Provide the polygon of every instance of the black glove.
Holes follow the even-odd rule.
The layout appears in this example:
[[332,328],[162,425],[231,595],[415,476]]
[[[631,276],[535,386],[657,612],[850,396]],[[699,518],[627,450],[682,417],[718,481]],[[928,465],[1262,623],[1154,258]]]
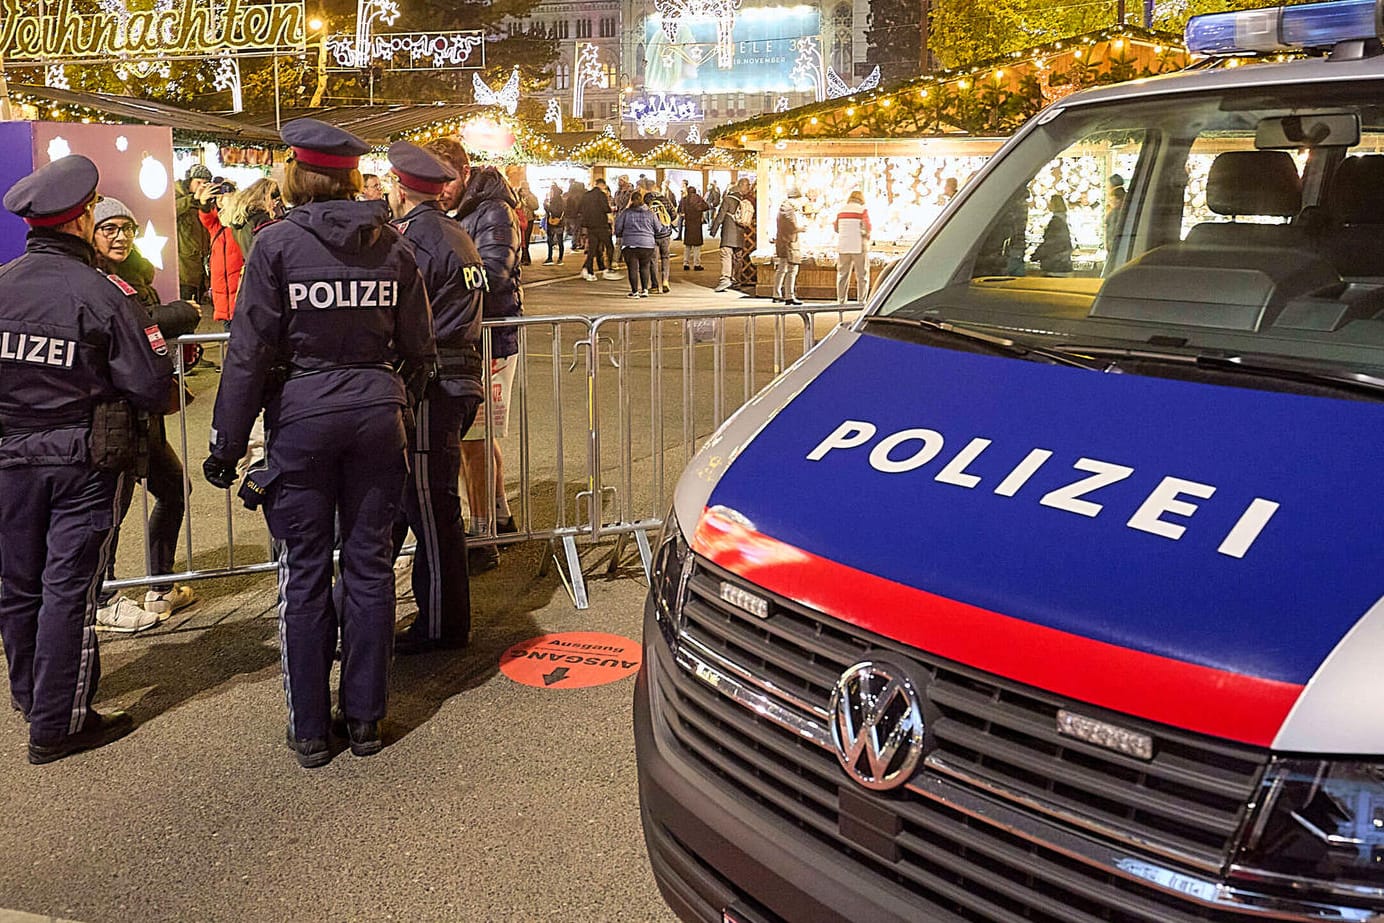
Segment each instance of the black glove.
[[237,472],[237,466],[235,462],[227,462],[214,455],[210,455],[203,464],[203,471],[205,479],[213,486],[222,489],[229,489],[236,480]]
[[421,401],[428,385],[435,375],[436,371],[436,365],[430,363],[426,365],[410,361],[406,361],[401,364],[399,373],[403,379],[408,398],[408,402],[412,407]]

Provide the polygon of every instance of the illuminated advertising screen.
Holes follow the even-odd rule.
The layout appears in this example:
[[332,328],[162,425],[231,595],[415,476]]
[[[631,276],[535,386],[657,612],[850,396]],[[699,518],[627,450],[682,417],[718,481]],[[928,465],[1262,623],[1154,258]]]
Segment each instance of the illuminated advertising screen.
[[659,15],[649,17],[645,24],[644,86],[647,91],[710,94],[748,92],[787,92],[796,89],[790,75],[797,57],[796,40],[807,36],[820,37],[820,16],[818,8],[803,5],[736,9],[733,27],[727,35],[717,17],[683,17],[677,21],[676,36],[671,38]]

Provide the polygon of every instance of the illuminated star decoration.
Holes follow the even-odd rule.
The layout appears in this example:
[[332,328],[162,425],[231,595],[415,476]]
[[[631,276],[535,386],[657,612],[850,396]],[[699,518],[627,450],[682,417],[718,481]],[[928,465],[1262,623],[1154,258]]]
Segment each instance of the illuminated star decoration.
[[686,143],[691,144],[697,144],[701,143],[701,138],[699,128],[700,127],[694,124],[688,130],[686,134]]
[[561,107],[556,98],[551,98],[548,103],[544,117],[545,123],[554,124],[556,133],[562,133],[563,129],[563,115]]
[[699,19],[713,19],[717,25],[717,38],[716,47],[718,68],[727,69],[733,65],[735,44],[733,36],[736,9],[740,6],[740,0],[655,0],[655,8],[660,15],[662,28],[669,41],[675,43],[684,20]]
[[356,66],[365,67],[370,64],[370,50],[372,43],[373,24],[376,20],[392,26],[399,16],[399,8],[395,0],[358,0],[356,40],[355,44]]
[[823,101],[825,94],[821,51],[816,38],[811,36],[799,38],[796,43],[798,55],[788,77],[798,87],[804,83],[810,83],[816,101]]
[[241,112],[243,108],[243,103],[241,75],[238,57],[229,55],[220,59],[213,81],[213,88],[222,91],[230,90],[232,98],[232,112]]
[[578,43],[575,47],[576,54],[573,78],[573,95],[572,112],[574,118],[582,119],[584,110],[584,91],[587,86],[600,86],[602,74],[598,48],[594,43]]
[[846,97],[859,92],[871,90],[878,86],[881,78],[880,67],[876,66],[868,76],[855,88],[850,88],[831,66],[826,69],[826,85],[828,97],[834,99]]
[[143,236],[135,239],[134,244],[139,251],[157,270],[162,270],[164,266],[162,256],[162,252],[168,238],[157,234],[151,219],[147,223]]
[[480,105],[493,105],[504,109],[508,114],[513,115],[517,109],[519,97],[520,71],[517,65],[504,85],[499,90],[493,90],[483,81],[478,73],[473,73],[473,86],[475,102]]
[[61,89],[70,89],[70,84],[69,79],[66,74],[64,66],[60,65],[48,65],[45,69],[45,85],[51,87]]

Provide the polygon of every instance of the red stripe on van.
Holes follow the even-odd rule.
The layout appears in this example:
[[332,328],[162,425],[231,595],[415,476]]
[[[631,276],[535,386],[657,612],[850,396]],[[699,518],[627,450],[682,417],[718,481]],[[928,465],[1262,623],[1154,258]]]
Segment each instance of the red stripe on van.
[[1199,733],[1269,747],[1304,686],[1207,667],[1078,636],[909,587],[818,556],[772,538],[708,509],[697,524],[691,547],[700,555],[770,592],[888,638],[968,666],[1073,699]]

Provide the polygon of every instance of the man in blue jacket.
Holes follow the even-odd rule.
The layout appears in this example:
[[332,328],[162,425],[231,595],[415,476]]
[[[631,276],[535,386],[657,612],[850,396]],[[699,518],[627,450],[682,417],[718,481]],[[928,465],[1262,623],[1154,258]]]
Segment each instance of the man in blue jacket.
[[[454,137],[431,141],[425,149],[453,167],[464,181],[464,188],[443,191],[459,196],[455,217],[476,245],[484,265],[486,279],[483,312],[485,321],[522,316],[521,258],[522,241],[516,209],[520,200],[501,172],[490,166],[472,170],[465,149]],[[506,496],[499,440],[507,436],[510,406],[518,362],[518,328],[512,324],[490,328],[489,394],[480,414],[462,438],[462,456],[472,520],[469,531],[472,536],[490,535],[492,523],[496,534],[517,532]],[[494,545],[474,545],[467,549],[472,573],[493,569],[498,563],[498,552]],[[486,418],[490,420],[489,458],[491,480],[487,483]]]

